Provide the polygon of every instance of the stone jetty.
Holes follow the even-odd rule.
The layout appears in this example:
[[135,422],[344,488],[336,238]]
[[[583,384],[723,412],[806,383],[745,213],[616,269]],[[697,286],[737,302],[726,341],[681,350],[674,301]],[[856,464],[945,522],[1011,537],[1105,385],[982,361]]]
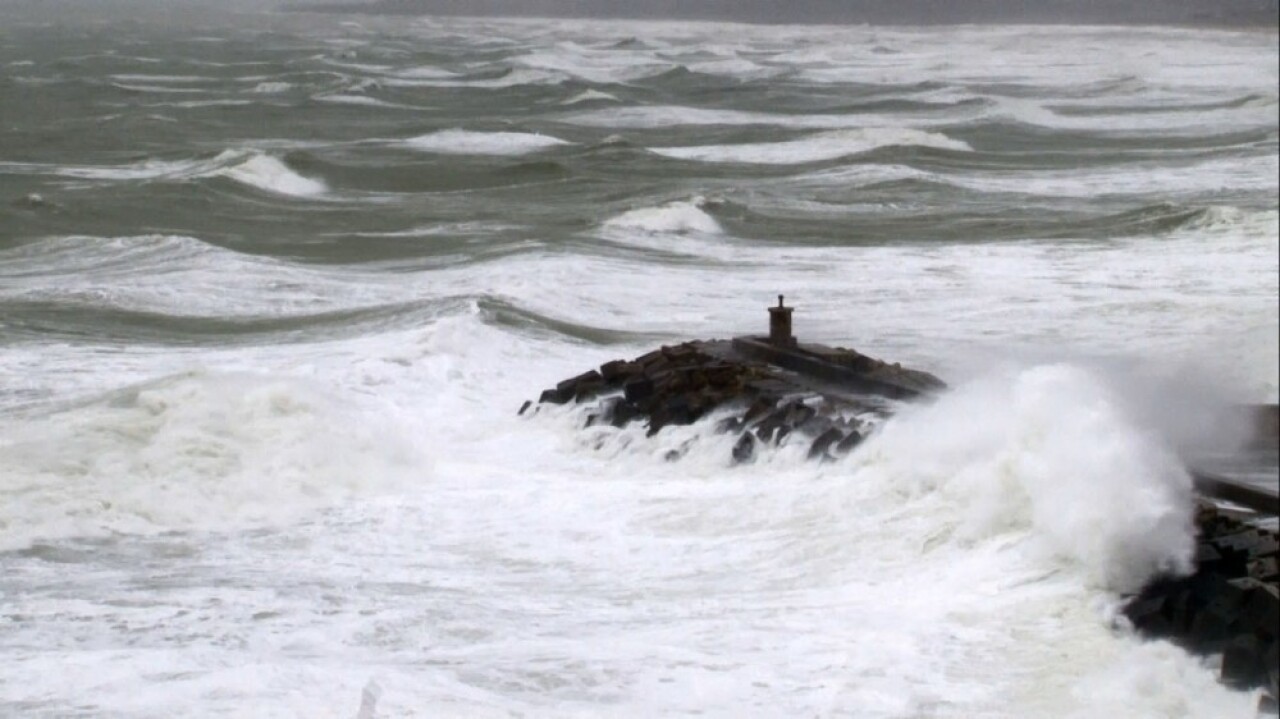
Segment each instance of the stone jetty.
[[1221,676],[1223,683],[1242,689],[1262,688],[1264,692],[1259,708],[1264,713],[1278,713],[1277,700],[1280,696],[1280,601],[1277,532],[1261,528],[1211,504],[1202,503],[1196,519],[1199,532],[1195,572],[1191,576],[1164,578],[1149,585],[1128,603],[1124,612],[1137,630],[1147,636],[1168,639],[1197,654],[1222,655]]
[[[790,334],[791,310],[780,295],[778,306],[770,308],[770,335],[766,337],[741,337],[730,340],[694,341],[660,348],[630,360],[614,360],[543,391],[537,404],[588,403],[587,425],[606,423],[617,427],[643,421],[650,436],[668,426],[691,424],[719,409],[730,410],[717,426],[718,431],[738,433],[732,452],[735,462],[752,461],[759,445],[776,445],[790,434],[807,439],[810,459],[830,459],[848,452],[863,439],[868,419],[890,415],[895,402],[917,399],[944,389],[946,384],[931,374],[878,360],[850,349],[800,343]],[[534,403],[526,402],[519,413],[528,412]]]
[[[803,440],[810,460],[829,461],[851,452],[863,439],[872,423],[888,417],[901,403],[925,399],[946,389],[946,385],[932,374],[876,359],[851,349],[798,342],[792,333],[792,310],[780,297],[777,305],[769,308],[769,335],[666,345],[635,358],[615,360],[557,384],[520,408],[520,415],[536,412],[542,404],[584,404],[586,426],[605,424],[620,427],[642,422],[651,437],[669,426],[690,424],[717,413],[717,431],[736,434],[731,462],[753,462],[760,447]],[[1280,510],[1280,490],[1191,469],[1201,495],[1252,510],[1239,512],[1202,500],[1196,517],[1199,537],[1196,571],[1190,576],[1157,579],[1127,603],[1125,613],[1136,630],[1145,636],[1171,640],[1196,653],[1222,655],[1222,680],[1233,687],[1262,690],[1261,710],[1275,714],[1280,697],[1278,648],[1280,605],[1277,532],[1262,528],[1259,520]],[[1277,444],[1277,411],[1274,405],[1247,408],[1256,431],[1249,446],[1271,452]]]

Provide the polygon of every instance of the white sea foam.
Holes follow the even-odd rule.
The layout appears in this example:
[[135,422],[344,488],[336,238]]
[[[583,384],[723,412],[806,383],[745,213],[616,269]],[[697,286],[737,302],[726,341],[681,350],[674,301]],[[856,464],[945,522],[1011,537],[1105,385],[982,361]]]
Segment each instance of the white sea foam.
[[617,102],[618,98],[612,94],[592,89],[590,89],[577,94],[570,98],[563,101],[561,105],[571,105],[589,102]]
[[558,138],[537,133],[507,132],[480,132],[454,129],[440,131],[412,138],[404,141],[407,146],[419,151],[442,154],[516,156],[544,151],[570,143]]
[[861,480],[893,484],[911,498],[936,492],[943,502],[956,508],[955,518],[938,526],[954,530],[956,539],[968,541],[1029,528],[1056,553],[1080,565],[1092,583],[1118,591],[1133,591],[1158,573],[1189,571],[1194,547],[1191,482],[1178,457],[1151,430],[1135,425],[1121,398],[1095,374],[1077,367],[1059,365],[1039,367],[960,388],[927,407],[910,410],[887,424],[856,456]]
[[130,181],[146,180],[185,179],[196,175],[204,171],[211,171],[222,163],[226,158],[224,154],[210,160],[181,160],[175,161],[145,160],[132,164],[117,166],[65,166],[48,168],[53,172],[62,176],[86,179]]
[[411,77],[388,75],[380,78],[379,82],[389,87],[461,87],[483,89],[500,89],[525,85],[552,85],[561,83],[569,79],[566,75],[557,72],[528,68],[516,68],[499,76],[482,79],[472,79],[461,76],[455,77]]
[[323,181],[299,175],[274,156],[253,150],[224,150],[213,158],[169,161],[165,160],[145,160],[132,164],[113,166],[67,166],[12,163],[0,166],[0,172],[6,171],[41,174],[45,173],[88,180],[181,182],[195,179],[222,176],[271,192],[299,196],[312,196],[324,193],[328,189]]
[[180,75],[136,74],[117,74],[110,76],[114,79],[127,82],[135,82],[169,84],[169,83],[178,84],[201,83],[218,82],[219,78],[206,76]]
[[420,110],[425,109],[417,106],[387,102],[367,95],[351,94],[321,94],[312,97],[315,101],[336,104],[355,105],[369,107],[378,107],[392,109]]
[[158,94],[196,94],[206,92],[205,90],[193,88],[187,88],[166,86],[133,84],[118,82],[114,82],[110,84],[117,88],[139,93]]
[[675,68],[674,64],[648,51],[630,51],[613,48],[597,49],[569,41],[558,43],[552,48],[532,52],[516,57],[513,61],[524,67],[542,71],[556,73],[596,83],[627,83],[660,74]]
[[[1274,127],[1277,122],[1277,107],[1274,99],[1268,102],[1250,103],[1235,107],[1211,109],[1194,108],[1136,112],[1098,112],[1096,104],[1088,106],[1096,111],[1084,115],[1055,110],[1042,100],[999,98],[995,107],[987,112],[984,121],[1007,119],[1046,128],[1103,132],[1108,134],[1141,135],[1191,135],[1201,137],[1217,133],[1224,134],[1237,133],[1243,130]],[[1069,111],[1071,105],[1064,102],[1063,107]]]
[[410,68],[397,70],[392,73],[396,77],[412,79],[432,79],[455,78],[459,74],[439,67],[431,66],[418,66]]
[[327,191],[327,186],[323,181],[303,176],[294,171],[280,160],[270,155],[253,153],[243,160],[220,169],[211,174],[223,176],[268,192],[301,197],[311,197],[323,194]]
[[292,83],[279,81],[265,81],[259,83],[252,88],[250,92],[262,94],[276,94],[286,92],[290,90],[295,86]]
[[764,66],[750,60],[736,56],[697,62],[691,62],[686,65],[690,71],[707,74],[727,76],[731,78],[757,80],[776,76],[789,71],[786,67],[772,67]]
[[321,270],[290,265],[275,258],[239,253],[184,235],[145,235],[116,237],[75,236],[53,237],[0,252],[3,267],[0,297],[11,301],[49,302],[71,307],[104,308],[160,314],[172,317],[234,317],[259,319],[361,306],[362,300],[378,302],[377,292],[369,287],[358,288],[335,283]]
[[362,493],[374,492],[407,475],[422,477],[428,472],[424,457],[393,433],[374,415],[295,379],[194,372],[119,391],[92,404],[7,426],[0,448],[0,548],[11,549],[37,541],[64,537],[257,526],[288,521]]
[[1193,193],[1280,187],[1280,159],[1276,156],[1260,156],[1243,159],[1214,159],[1184,163],[1167,162],[1146,171],[1136,171],[1131,167],[1108,167],[1067,171],[1051,170],[983,173],[961,172],[938,175],[939,180],[963,187],[990,192],[1011,192],[1049,196],[1089,197],[1112,194],[1150,195],[1158,193],[1168,197]]
[[888,146],[916,146],[963,151],[972,150],[969,145],[941,134],[901,128],[867,128],[827,132],[796,140],[782,142],[685,147],[649,148],[654,153],[675,158],[709,162],[771,164],[799,164],[840,158]]
[[946,114],[926,109],[904,112],[818,113],[791,113],[714,109],[672,105],[632,105],[585,110],[569,114],[561,119],[567,123],[591,127],[647,129],[669,127],[730,126],[770,126],[796,129],[827,130],[854,129],[874,127],[925,128],[956,123],[975,116],[981,111],[974,109],[955,110],[947,109]]
[[675,202],[658,207],[644,208],[629,211],[607,221],[604,226],[604,230],[626,230],[644,233],[680,234],[694,233],[711,235],[723,233],[720,224],[702,208],[703,201],[700,197],[693,200]]

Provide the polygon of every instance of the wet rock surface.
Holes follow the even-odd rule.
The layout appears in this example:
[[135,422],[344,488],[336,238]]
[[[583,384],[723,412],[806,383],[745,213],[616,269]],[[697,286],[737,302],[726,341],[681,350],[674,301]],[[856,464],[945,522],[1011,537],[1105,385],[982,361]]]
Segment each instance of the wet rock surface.
[[[716,430],[740,435],[731,452],[735,463],[753,461],[758,445],[777,445],[792,434],[809,443],[808,457],[817,460],[829,460],[849,452],[863,439],[868,419],[886,417],[897,400],[919,398],[946,386],[928,373],[889,364],[847,349],[804,344],[774,352],[762,338],[741,338],[731,341],[696,341],[663,347],[630,360],[615,360],[542,391],[538,404],[590,403],[586,425],[606,424],[621,427],[633,422],[645,422],[650,437],[668,426],[692,424],[715,410],[728,409],[730,415],[719,422]],[[786,368],[788,358],[801,367],[801,372]]]
[[1280,631],[1280,594],[1277,552],[1280,547],[1276,532],[1257,527],[1209,504],[1202,504],[1196,518],[1199,531],[1196,571],[1189,577],[1157,580],[1132,599],[1123,611],[1137,630],[1145,636],[1171,640],[1196,654],[1222,656],[1221,679],[1225,684],[1242,689],[1261,688],[1265,694],[1259,708],[1273,712],[1280,694]]

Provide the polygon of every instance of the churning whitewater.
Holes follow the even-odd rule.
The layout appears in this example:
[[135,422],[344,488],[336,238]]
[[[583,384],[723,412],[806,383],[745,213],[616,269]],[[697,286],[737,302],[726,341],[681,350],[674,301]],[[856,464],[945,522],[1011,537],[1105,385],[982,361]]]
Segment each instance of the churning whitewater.
[[[1236,440],[1217,412],[1235,402],[1276,402],[1278,382],[1277,43],[1275,32],[1039,27],[909,29],[274,15],[151,26],[144,20],[43,25],[0,7],[0,657],[0,714],[17,716],[492,717],[1252,717],[1257,696],[1220,685],[1212,662],[1134,635],[1118,612],[1124,593],[1193,562],[1192,486],[1181,457]],[[809,463],[799,441],[731,467],[733,436],[715,433],[716,418],[645,437],[644,427],[592,427],[574,404],[517,417],[519,404],[562,377],[669,342],[758,333],[778,292],[797,305],[796,334],[933,371],[953,388],[929,404],[904,406],[841,461]]]

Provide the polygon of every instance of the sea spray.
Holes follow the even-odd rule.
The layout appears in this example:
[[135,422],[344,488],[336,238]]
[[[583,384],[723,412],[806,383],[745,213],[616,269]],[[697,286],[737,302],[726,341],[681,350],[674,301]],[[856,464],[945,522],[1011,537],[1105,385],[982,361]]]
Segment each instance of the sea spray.
[[1096,373],[1072,365],[1045,365],[975,381],[941,397],[935,404],[908,409],[888,423],[851,460],[859,470],[855,481],[892,483],[907,497],[936,492],[956,511],[951,523],[957,540],[972,541],[1008,532],[1031,529],[1052,553],[1081,566],[1089,582],[1118,591],[1132,591],[1160,572],[1189,572],[1193,548],[1192,487],[1189,475],[1157,435],[1132,423],[1119,399]]

